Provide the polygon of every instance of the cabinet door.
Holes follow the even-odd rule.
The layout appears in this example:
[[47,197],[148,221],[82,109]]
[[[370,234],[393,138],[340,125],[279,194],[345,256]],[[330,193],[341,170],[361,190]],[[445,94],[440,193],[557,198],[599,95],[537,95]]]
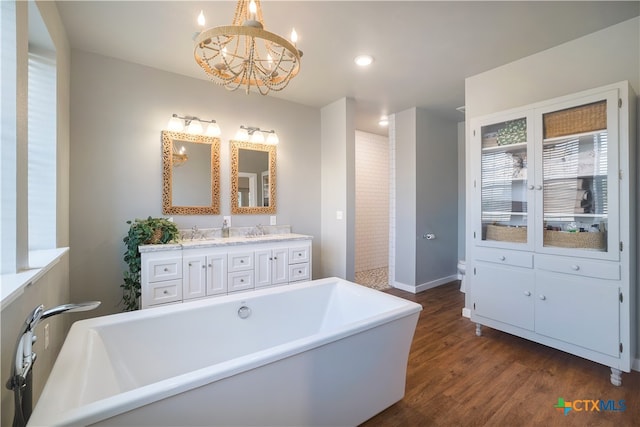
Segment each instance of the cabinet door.
[[619,289],[617,281],[594,279],[578,276],[540,271],[536,273],[535,318],[535,332],[611,356],[618,357],[620,340],[619,325]]
[[183,300],[198,298],[206,296],[206,256],[191,256],[183,258]]
[[206,294],[209,295],[227,294],[227,254],[220,254],[218,255],[207,255],[207,279]]
[[282,248],[280,249],[274,249],[272,252],[272,271],[271,284],[278,284],[287,283],[289,280],[289,265],[288,258],[289,248]]
[[518,327],[533,330],[534,324],[534,304],[533,300],[534,282],[534,274],[532,269],[494,265],[478,262],[475,268],[473,279],[473,285],[471,291],[474,310],[475,315],[505,323]]
[[258,250],[254,252],[255,256],[255,288],[262,287],[271,285],[272,271],[272,250]]
[[618,169],[618,100],[617,89],[556,104],[536,111],[537,128],[536,155],[541,161],[537,163],[539,180],[536,184],[536,250],[540,252],[575,255],[613,260],[619,259],[619,201],[618,190],[619,184]]
[[530,226],[533,199],[533,154],[530,143],[533,139],[532,127],[529,113],[514,113],[494,119],[485,119],[472,123],[472,159],[478,173],[474,174],[474,197],[476,204],[481,209],[474,212],[474,235],[478,245],[506,247],[522,249],[533,249],[533,233]]

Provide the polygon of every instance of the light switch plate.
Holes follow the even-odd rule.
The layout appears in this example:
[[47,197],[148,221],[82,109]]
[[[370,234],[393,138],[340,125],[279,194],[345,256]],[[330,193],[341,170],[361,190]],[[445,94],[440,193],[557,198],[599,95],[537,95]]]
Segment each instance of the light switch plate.
[[342,220],[343,218],[343,211],[336,211],[336,219],[338,220]]
[[277,223],[276,216],[270,216],[270,225],[273,226],[277,225]]

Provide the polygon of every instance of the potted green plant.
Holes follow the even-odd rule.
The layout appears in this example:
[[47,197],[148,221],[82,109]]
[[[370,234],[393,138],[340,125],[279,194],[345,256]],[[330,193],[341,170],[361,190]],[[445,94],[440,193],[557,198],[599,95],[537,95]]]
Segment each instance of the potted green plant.
[[126,246],[126,251],[124,254],[124,261],[129,265],[129,270],[124,272],[124,283],[119,286],[123,289],[122,303],[124,307],[124,311],[131,311],[139,309],[139,298],[141,295],[141,256],[138,249],[139,245],[154,244],[164,244],[177,241],[179,235],[179,231],[175,223],[165,218],[153,218],[150,216],[146,219],[136,219],[133,221],[126,221],[130,226],[128,234],[123,239]]

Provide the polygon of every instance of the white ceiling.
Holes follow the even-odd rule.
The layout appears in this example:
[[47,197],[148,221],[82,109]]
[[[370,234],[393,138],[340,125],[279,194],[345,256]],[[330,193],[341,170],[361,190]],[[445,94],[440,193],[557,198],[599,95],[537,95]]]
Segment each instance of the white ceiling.
[[[445,117],[461,121],[465,117],[454,109],[464,104],[464,79],[468,77],[632,18],[640,14],[640,1],[543,1],[539,2],[429,1],[262,1],[262,6],[266,29],[286,37],[294,26],[299,35],[298,47],[304,51],[300,74],[283,91],[268,95],[309,106],[321,107],[346,96],[357,100],[357,129],[380,133],[377,123],[380,116],[416,106],[430,109]],[[235,1],[58,1],[58,7],[72,47],[200,79],[207,79],[193,59],[193,34],[197,31],[196,18],[200,10],[204,11],[208,26],[230,25],[235,7]],[[369,69],[358,69],[352,59],[361,52],[371,54],[376,60]],[[248,96],[239,89],[236,96]]]

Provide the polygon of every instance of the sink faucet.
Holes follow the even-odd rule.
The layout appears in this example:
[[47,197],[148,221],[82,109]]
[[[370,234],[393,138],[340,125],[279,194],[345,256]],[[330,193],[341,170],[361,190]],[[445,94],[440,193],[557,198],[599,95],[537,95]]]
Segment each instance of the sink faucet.
[[36,355],[31,348],[37,339],[33,334],[35,328],[42,320],[55,315],[67,312],[76,312],[93,310],[100,305],[100,301],[92,301],[76,304],[64,304],[45,311],[43,305],[36,307],[26,319],[19,333],[8,383],[7,388],[14,391],[15,401],[15,410],[13,426],[24,426],[30,417],[32,409],[32,380],[31,369],[36,359]]
[[194,225],[191,230],[191,240],[194,240],[196,237],[199,231],[197,225]]

